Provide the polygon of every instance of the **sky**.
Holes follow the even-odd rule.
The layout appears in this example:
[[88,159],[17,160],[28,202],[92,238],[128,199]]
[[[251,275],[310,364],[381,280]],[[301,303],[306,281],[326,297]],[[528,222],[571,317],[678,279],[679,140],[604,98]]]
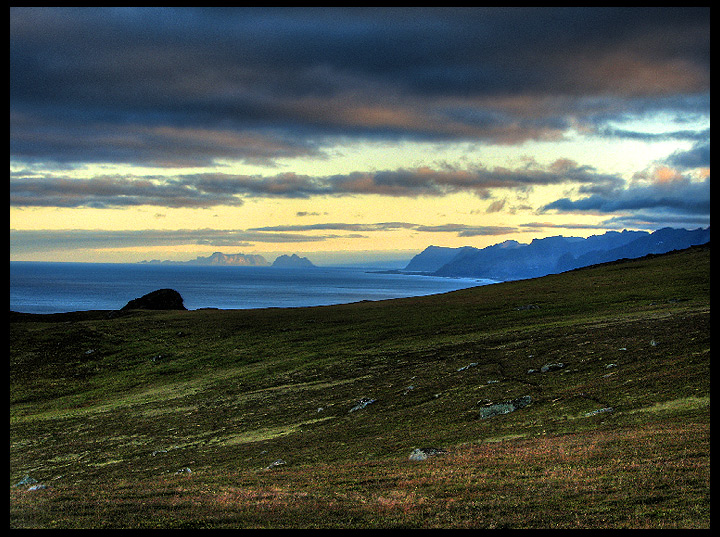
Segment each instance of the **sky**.
[[610,231],[708,227],[710,220],[710,8],[14,8],[10,8],[10,261],[136,262],[150,259],[189,260],[215,252],[261,254],[271,263],[277,255],[297,253],[318,264],[409,259],[429,245],[480,248],[508,240],[524,242],[555,235],[588,237]]

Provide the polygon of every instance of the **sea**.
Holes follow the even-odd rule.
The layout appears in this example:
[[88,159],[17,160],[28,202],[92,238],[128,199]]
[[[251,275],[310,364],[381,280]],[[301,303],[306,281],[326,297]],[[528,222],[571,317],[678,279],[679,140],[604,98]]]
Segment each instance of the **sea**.
[[330,267],[296,268],[183,265],[151,264],[18,262],[10,261],[10,311],[43,314],[96,310],[118,310],[132,300],[157,289],[170,288],[179,292],[187,309],[192,310],[205,308],[238,309],[307,307],[430,295],[495,283],[491,280],[471,278],[446,278],[357,267]]

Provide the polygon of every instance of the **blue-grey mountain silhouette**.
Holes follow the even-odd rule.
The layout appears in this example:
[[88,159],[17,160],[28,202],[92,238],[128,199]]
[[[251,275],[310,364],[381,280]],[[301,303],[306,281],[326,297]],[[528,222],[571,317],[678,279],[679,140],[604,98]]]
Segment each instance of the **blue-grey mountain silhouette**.
[[700,228],[693,230],[664,228],[651,233],[643,231],[610,231],[600,235],[594,235],[587,238],[556,236],[533,240],[530,244],[522,244],[515,241],[507,241],[480,249],[472,247],[446,248],[431,246],[411,260],[403,271],[426,272],[435,276],[458,277],[473,277],[504,281],[532,278],[625,258],[636,258],[651,254],[659,254],[710,242],[710,226],[704,229]]

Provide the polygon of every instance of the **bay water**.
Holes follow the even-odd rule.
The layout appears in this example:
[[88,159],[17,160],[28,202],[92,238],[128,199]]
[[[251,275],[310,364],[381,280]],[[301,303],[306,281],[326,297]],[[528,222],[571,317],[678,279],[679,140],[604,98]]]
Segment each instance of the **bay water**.
[[331,267],[297,268],[140,264],[10,262],[10,310],[27,313],[56,313],[95,310],[118,310],[131,300],[158,289],[171,288],[179,292],[183,298],[185,307],[190,310],[204,308],[239,309],[316,306],[437,294],[495,282],[473,278],[446,278],[420,275],[382,272],[354,267]]

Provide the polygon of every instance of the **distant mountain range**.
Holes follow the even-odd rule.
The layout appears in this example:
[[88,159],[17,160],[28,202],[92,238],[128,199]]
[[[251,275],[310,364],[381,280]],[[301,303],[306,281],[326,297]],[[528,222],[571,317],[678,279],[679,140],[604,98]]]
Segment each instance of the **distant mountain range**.
[[246,254],[239,253],[235,254],[224,254],[220,252],[216,252],[207,257],[198,256],[196,259],[187,261],[163,261],[155,260],[141,262],[147,264],[163,264],[204,265],[245,266],[267,266],[287,268],[298,267],[298,268],[315,266],[310,260],[305,257],[300,257],[295,254],[291,256],[283,255],[279,256],[271,265],[262,255]]
[[150,261],[144,261],[141,263],[158,264],[171,264],[175,265],[179,264],[190,265],[223,265],[246,266],[270,266],[270,264],[263,256],[237,253],[238,254],[224,254],[220,252],[216,252],[207,257],[198,256],[196,259],[187,261],[160,261],[156,260]]
[[533,240],[530,244],[507,241],[481,249],[471,247],[451,248],[430,246],[413,258],[402,272],[420,272],[436,276],[457,277],[472,277],[502,281],[532,278],[625,258],[636,258],[651,254],[659,254],[710,242],[710,227],[693,230],[665,228],[652,232],[636,231],[608,232],[602,235],[595,235],[587,238],[556,236]]

